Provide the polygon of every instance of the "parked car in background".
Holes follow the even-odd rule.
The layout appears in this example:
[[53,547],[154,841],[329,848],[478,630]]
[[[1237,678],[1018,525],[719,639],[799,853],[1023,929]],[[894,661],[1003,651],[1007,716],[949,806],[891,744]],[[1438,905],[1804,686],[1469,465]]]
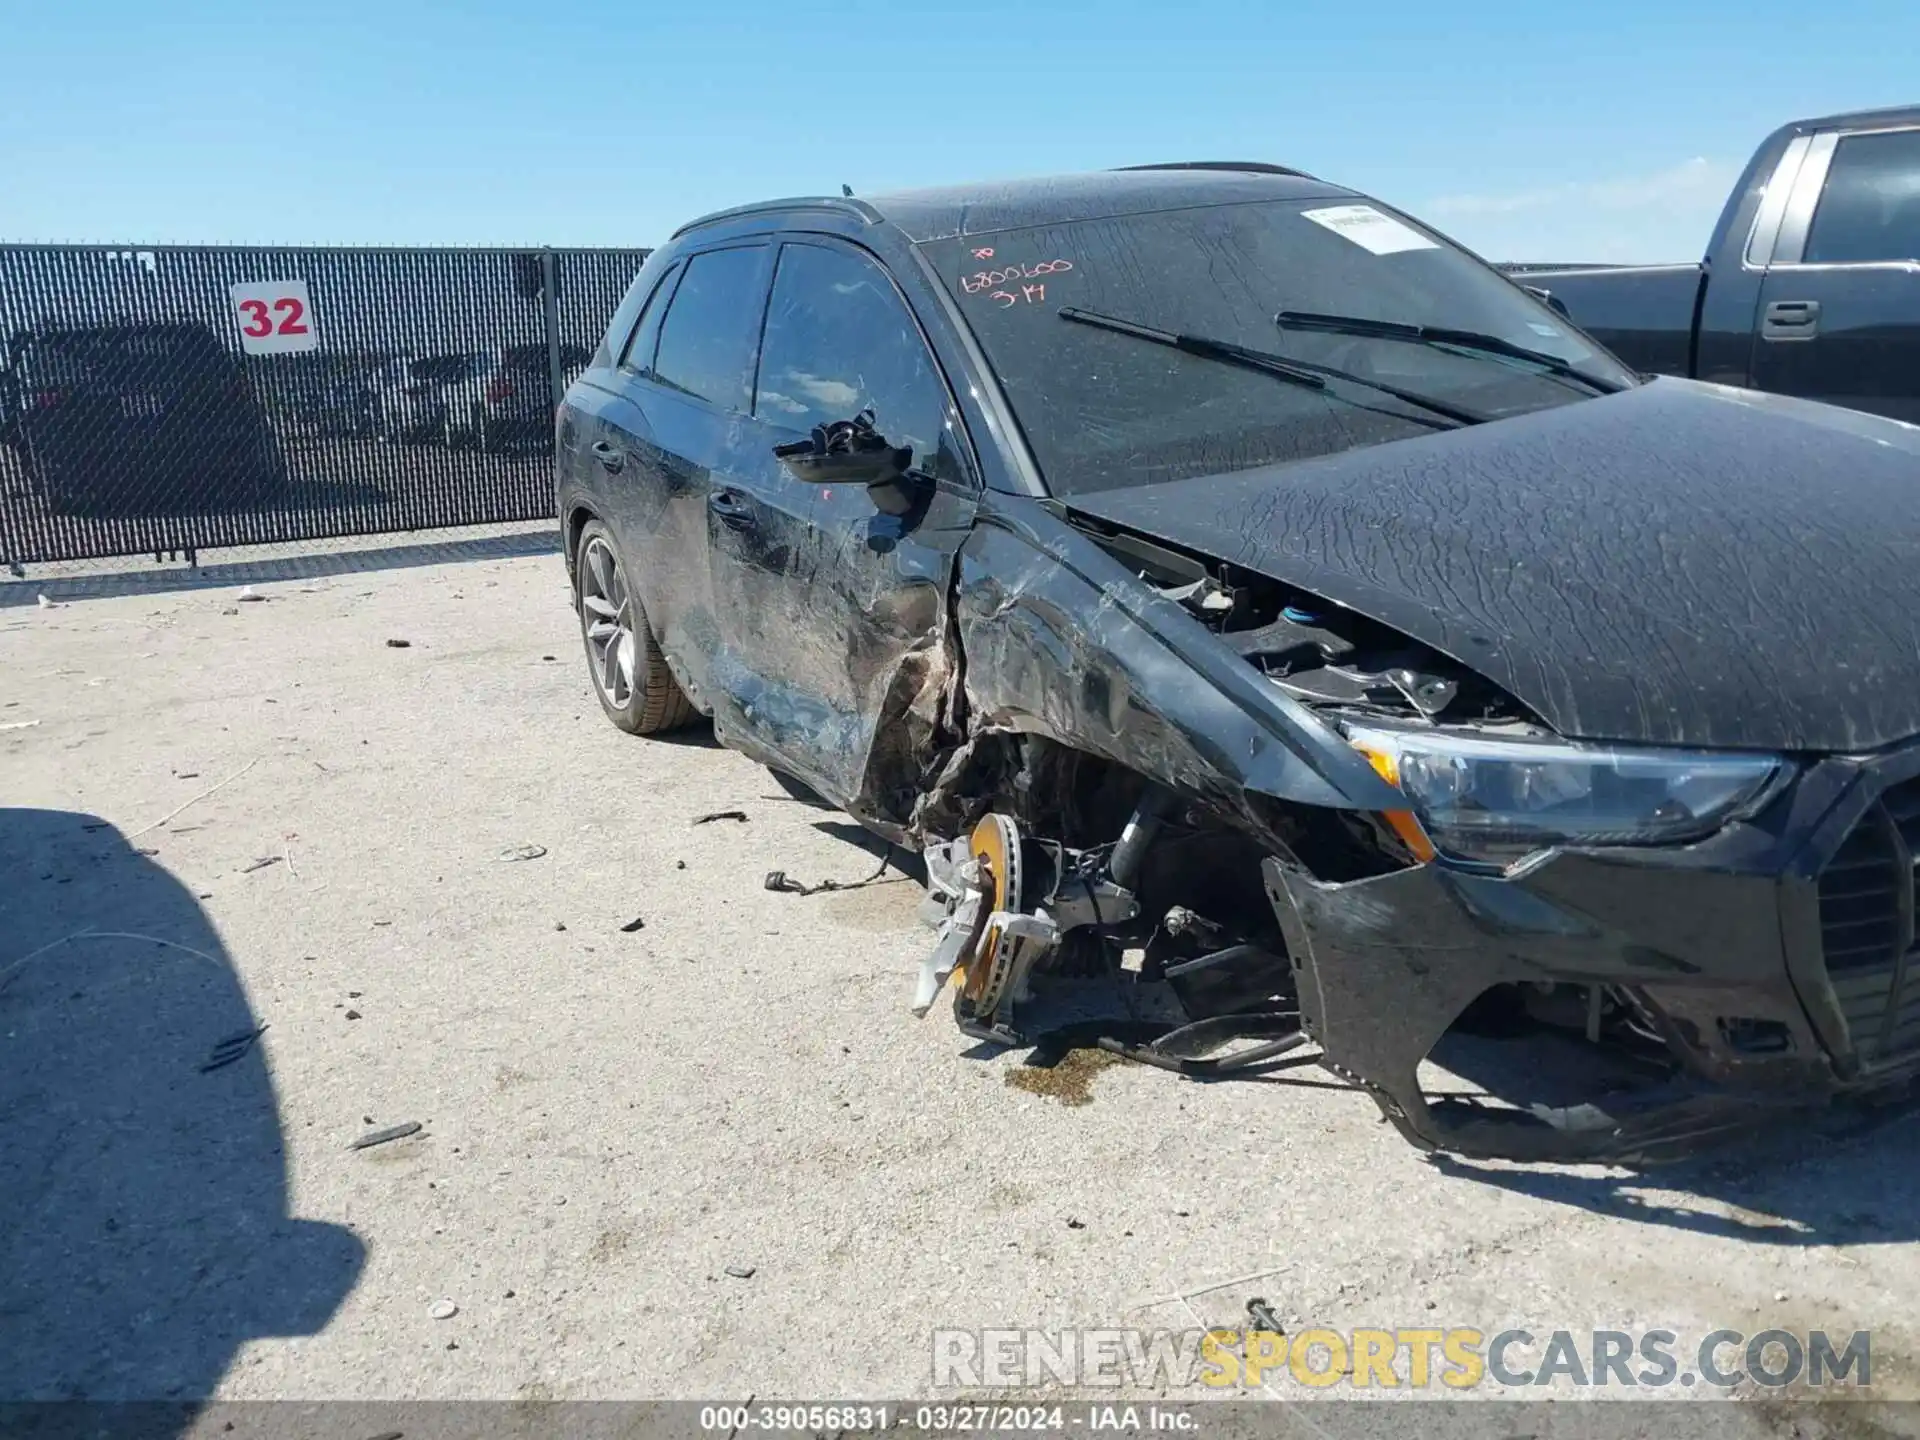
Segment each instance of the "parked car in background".
[[4,353],[0,353],[0,446],[16,446],[19,438],[19,420],[23,410],[20,380],[16,367],[31,338],[30,332],[19,332],[9,337]]
[[[484,363],[446,388],[443,436],[448,445],[494,451],[517,445],[550,444],[555,420],[549,349],[544,341],[493,349],[484,358]],[[561,358],[563,379],[569,379],[585,364],[591,353],[577,346],[562,346]]]
[[[1836,1096],[1901,1096],[1920,1075],[1920,975],[1912,869],[1920,831],[1920,431],[1837,407],[1635,373],[1552,309],[1415,219],[1339,186],[1272,166],[1190,164],[874,196],[766,202],[696,220],[649,258],[559,415],[556,501],[591,679],[613,724],[644,734],[711,714],[718,737],[925,857],[937,924],[911,1008],[924,1015],[947,986],[962,1030],[994,1044],[1037,1043],[1050,1016],[1030,996],[1064,971],[1152,992],[1074,1039],[1189,1075],[1241,1072],[1309,1042],[1418,1146],[1527,1160],[1666,1157],[1752,1125],[1791,1126]],[[1464,1026],[1501,1032],[1505,1058],[1435,1094],[1419,1071]],[[1519,1094],[1496,1083],[1521,1071],[1554,1078]]]
[[489,362],[483,352],[456,352],[426,357],[399,357],[384,366],[375,380],[372,427],[375,438],[389,443],[418,444],[439,440],[445,436],[450,399],[456,387],[482,372]]
[[30,483],[56,511],[157,514],[271,503],[286,485],[286,461],[242,363],[205,325],[177,323],[34,330],[14,337],[8,371],[8,440],[20,454]]
[[1756,152],[1725,205],[1701,263],[1647,266],[1508,266],[1515,278],[1548,292],[1578,325],[1642,372],[1678,375],[1815,399],[1920,424],[1920,106],[1800,120],[1779,128]]

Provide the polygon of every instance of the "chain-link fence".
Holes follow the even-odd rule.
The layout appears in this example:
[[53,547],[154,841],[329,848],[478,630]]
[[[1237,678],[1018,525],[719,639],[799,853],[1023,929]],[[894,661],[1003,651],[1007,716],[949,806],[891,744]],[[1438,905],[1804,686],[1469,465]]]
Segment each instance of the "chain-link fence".
[[588,359],[646,251],[5,246],[0,258],[0,563],[64,560],[540,518],[553,512],[552,421],[559,394]]

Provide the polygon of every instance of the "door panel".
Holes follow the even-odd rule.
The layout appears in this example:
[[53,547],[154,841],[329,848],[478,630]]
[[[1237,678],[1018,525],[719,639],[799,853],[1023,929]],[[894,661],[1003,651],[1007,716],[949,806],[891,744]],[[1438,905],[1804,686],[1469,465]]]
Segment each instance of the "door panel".
[[1755,388],[1828,402],[1920,424],[1920,266],[1775,267],[1762,284],[1761,329],[1755,344]]
[[1782,228],[1779,250],[1763,281],[1754,345],[1753,382],[1757,388],[1819,400],[1920,423],[1920,128],[1817,137],[1802,179],[1803,192]]
[[[703,404],[631,378],[606,408],[608,458],[619,467],[602,485],[611,502],[608,516],[629,566],[628,583],[640,598],[655,637],[690,697],[703,706],[715,632],[704,506],[712,468],[721,451],[721,425]],[[588,454],[582,463],[607,464],[598,455]]]
[[616,393],[601,407],[607,433],[593,440],[578,463],[602,468],[601,491],[610,498],[608,515],[631,571],[629,584],[642,600],[651,629],[687,694],[703,709],[712,707],[712,670],[722,642],[714,606],[706,507],[719,475],[724,475],[745,398],[771,250],[763,244],[719,248],[694,254],[662,289],[664,308],[648,306],[617,372]]
[[[955,554],[972,524],[976,501],[965,441],[939,370],[906,302],[878,262],[850,245],[812,238],[784,243],[775,268],[757,375],[754,420],[741,431],[726,513],[709,512],[715,595],[740,704],[720,722],[728,740],[800,776],[837,804],[881,825],[904,824],[924,777],[947,671],[946,605]],[[865,484],[816,484],[793,475],[773,454],[776,447],[806,438],[815,426],[853,419],[865,410],[889,442],[912,450],[914,504],[902,516],[885,512]]]

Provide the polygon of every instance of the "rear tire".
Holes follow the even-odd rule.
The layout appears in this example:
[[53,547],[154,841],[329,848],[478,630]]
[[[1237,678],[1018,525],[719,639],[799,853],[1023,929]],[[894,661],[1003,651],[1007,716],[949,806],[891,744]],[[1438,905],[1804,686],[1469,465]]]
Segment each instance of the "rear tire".
[[616,727],[633,734],[659,733],[686,725],[698,712],[679,687],[653,635],[640,600],[631,587],[626,567],[609,529],[596,518],[583,527],[576,552],[575,594],[590,677],[603,709]]

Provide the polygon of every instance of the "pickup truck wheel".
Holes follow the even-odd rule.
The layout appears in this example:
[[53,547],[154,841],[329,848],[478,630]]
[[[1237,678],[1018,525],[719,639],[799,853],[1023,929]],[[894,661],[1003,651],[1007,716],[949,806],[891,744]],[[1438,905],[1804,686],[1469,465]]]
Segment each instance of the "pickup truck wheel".
[[652,633],[640,600],[629,585],[627,573],[611,533],[603,523],[593,519],[582,529],[576,559],[576,597],[590,674],[601,705],[615,725],[632,734],[653,734],[685,725],[697,713],[676,682]]

